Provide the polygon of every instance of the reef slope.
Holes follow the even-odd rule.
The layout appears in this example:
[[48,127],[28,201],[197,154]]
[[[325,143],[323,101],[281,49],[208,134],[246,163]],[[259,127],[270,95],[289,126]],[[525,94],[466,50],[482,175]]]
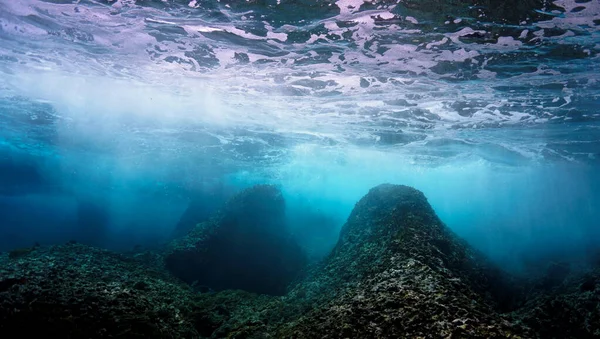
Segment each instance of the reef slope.
[[[210,221],[199,224],[188,235],[173,242],[161,253],[145,252],[126,256],[74,243],[46,248],[31,248],[0,255],[0,336],[20,335],[31,336],[43,329],[46,334],[69,338],[422,338],[590,338],[600,336],[600,320],[597,316],[600,303],[600,274],[598,269],[570,272],[563,270],[559,280],[555,276],[516,281],[489,263],[487,259],[450,231],[439,219],[421,192],[406,186],[385,184],[373,188],[356,205],[342,230],[336,248],[321,262],[307,267],[302,275],[287,275],[276,279],[277,293],[255,293],[258,280],[237,282],[238,287],[221,286],[220,291],[172,276],[167,269],[170,254],[179,253],[202,257],[207,244],[213,247],[211,229],[231,240],[230,235],[243,235],[258,241],[261,235],[278,239],[290,239],[281,226],[284,202],[278,190],[270,186],[256,186],[237,195]],[[226,266],[229,279],[234,279],[235,269],[248,263],[250,270],[259,267],[264,251],[257,256],[228,257],[239,262]],[[227,251],[240,244],[233,241],[218,242],[222,247],[217,251]],[[257,242],[242,243],[249,251]]]

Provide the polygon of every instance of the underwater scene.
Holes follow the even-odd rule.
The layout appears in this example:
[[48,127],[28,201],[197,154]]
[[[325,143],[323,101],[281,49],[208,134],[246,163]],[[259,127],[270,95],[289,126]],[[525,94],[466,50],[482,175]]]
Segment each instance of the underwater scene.
[[0,338],[600,338],[600,0],[0,0]]

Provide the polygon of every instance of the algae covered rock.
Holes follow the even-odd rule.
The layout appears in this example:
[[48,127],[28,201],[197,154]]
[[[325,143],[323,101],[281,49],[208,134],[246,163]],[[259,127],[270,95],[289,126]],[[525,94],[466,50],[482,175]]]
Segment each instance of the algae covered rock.
[[368,338],[511,337],[532,337],[527,329],[513,324],[497,311],[503,308],[499,300],[510,295],[504,275],[490,264],[479,254],[458,238],[442,224],[421,192],[407,186],[381,185],[374,188],[358,202],[343,228],[335,249],[322,263],[311,266],[303,279],[284,296],[259,298],[255,295],[227,291],[204,294],[195,311],[206,320],[206,333],[212,337],[283,338]]
[[[548,277],[543,277],[540,282],[534,285],[530,293],[526,296],[527,300],[524,306],[516,311],[514,315],[520,320],[535,331],[540,338],[600,338],[600,269],[587,268],[580,271],[571,272],[565,277],[561,275],[560,282],[549,286],[547,282]],[[554,273],[555,268],[551,268],[550,273]]]
[[166,273],[147,266],[137,259],[82,245],[73,243],[68,245],[37,249],[26,256],[10,259],[5,255],[0,255],[0,337],[7,338],[18,337],[38,337],[41,332],[47,337],[78,338],[200,338],[192,319],[193,303],[191,290]]
[[[28,336],[38,329],[28,325],[43,326],[49,335],[77,338],[119,337],[136,338],[484,338],[594,337],[599,335],[600,275],[596,269],[579,274],[552,266],[548,271],[552,284],[546,278],[533,289],[522,281],[516,283],[455,235],[440,221],[422,193],[411,187],[385,184],[375,187],[357,203],[342,230],[336,247],[323,261],[312,265],[299,277],[298,272],[304,267],[304,257],[289,235],[283,221],[285,204],[280,192],[273,186],[255,186],[233,197],[215,218],[196,226],[187,236],[172,242],[166,254],[149,252],[132,258],[75,244],[50,248],[38,248],[26,255],[9,258],[7,254],[0,256],[0,335],[16,332]],[[179,278],[191,284],[191,288],[162,270],[163,262]],[[526,293],[510,286],[525,286]]]
[[495,311],[500,294],[489,293],[501,290],[502,276],[477,253],[454,235],[438,218],[422,193],[410,187],[385,184],[374,188],[358,202],[341,232],[338,244],[320,268],[316,269],[312,276],[294,289],[289,296],[297,304],[305,303],[304,315],[283,325],[277,331],[279,336],[336,338],[352,337],[511,337],[526,330],[511,325]]
[[240,289],[251,292],[276,295],[284,294],[288,285],[298,274],[305,264],[306,259],[302,251],[290,235],[285,225],[285,203],[281,193],[276,187],[268,185],[259,185],[245,190],[231,198],[217,216],[206,222],[198,224],[188,235],[172,242],[165,256],[166,267],[174,275],[191,284],[207,286],[213,290]]

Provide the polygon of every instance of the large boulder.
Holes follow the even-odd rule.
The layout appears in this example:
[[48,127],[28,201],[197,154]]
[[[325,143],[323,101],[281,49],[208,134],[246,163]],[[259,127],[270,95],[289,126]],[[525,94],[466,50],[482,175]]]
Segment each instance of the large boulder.
[[184,237],[174,240],[170,245],[165,256],[166,267],[174,275],[191,284],[215,290],[237,289],[264,294],[281,295],[285,293],[288,286],[297,276],[305,264],[306,259],[302,251],[290,235],[285,224],[285,203],[280,191],[272,185],[258,185],[243,191],[230,199],[216,217],[199,224]]
[[308,338],[401,338],[478,337],[483,338],[529,336],[528,330],[512,323],[500,313],[516,293],[508,287],[507,278],[483,257],[451,232],[438,218],[422,193],[411,187],[385,184],[375,187],[358,202],[342,230],[336,247],[323,262],[310,268],[306,276],[282,298],[257,300],[230,294],[204,294],[200,311],[213,314],[217,303],[226,309],[219,312],[228,316],[213,317],[213,338],[238,332],[250,337]]
[[[196,227],[188,236],[173,243],[167,257],[185,280],[208,286],[193,293],[191,288],[163,271],[164,256],[150,253],[129,257],[77,244],[47,248],[27,248],[0,255],[0,336],[23,335],[33,337],[42,326],[48,335],[75,338],[143,337],[148,338],[318,338],[436,338],[440,337],[475,338],[503,337],[516,338],[594,338],[599,334],[600,270],[573,271],[561,263],[552,264],[541,279],[513,281],[443,225],[421,192],[407,186],[381,185],[374,188],[358,202],[343,228],[337,246],[324,261],[308,268],[304,276],[283,296],[252,293],[281,294],[302,265],[301,257],[282,224],[284,203],[278,190],[270,186],[256,186],[234,197],[217,217]],[[507,287],[523,286],[523,290]]]
[[0,254],[0,337],[7,338],[18,337],[39,337],[41,333],[48,337],[71,338],[196,338],[201,337],[195,327],[202,328],[202,324],[195,322],[192,291],[189,287],[151,264],[151,260],[141,257],[129,257],[79,244],[73,244],[43,248],[39,247],[15,250],[7,254]]
[[371,189],[356,205],[341,232],[339,242],[324,264],[313,276],[297,287],[290,295],[314,295],[310,309],[298,319],[291,321],[280,329],[280,335],[299,337],[453,337],[500,337],[511,336],[524,330],[512,326],[497,313],[499,302],[509,294],[502,274],[475,251],[451,232],[439,219],[422,193],[412,187],[384,184]]
[[[194,228],[190,235],[174,243],[166,257],[186,280],[207,285],[194,293],[190,287],[164,272],[162,255],[146,253],[129,257],[77,244],[47,248],[24,248],[0,255],[0,336],[35,336],[42,327],[47,335],[74,338],[208,338],[347,338],[396,337],[400,338],[477,337],[543,338],[547,337],[568,338],[597,337],[599,332],[600,276],[597,268],[581,272],[568,270],[560,263],[549,266],[546,274],[535,282],[520,281],[514,286],[525,286],[525,292],[507,287],[512,281],[442,224],[421,192],[407,186],[379,185],[358,202],[343,229],[336,247],[323,262],[313,265],[284,297],[250,292],[281,293],[302,264],[301,257],[282,224],[284,203],[278,190],[270,186],[256,186],[234,197],[217,217]],[[524,296],[524,305],[511,301]]]

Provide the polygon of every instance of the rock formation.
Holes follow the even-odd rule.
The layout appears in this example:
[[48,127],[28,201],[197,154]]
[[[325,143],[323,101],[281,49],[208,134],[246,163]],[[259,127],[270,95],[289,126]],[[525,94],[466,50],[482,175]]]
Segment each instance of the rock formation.
[[[218,304],[225,308],[221,313],[229,315],[213,321],[213,338],[229,333],[250,333],[259,337],[265,336],[295,338],[438,337],[514,337],[528,334],[527,329],[512,324],[497,311],[505,307],[515,291],[509,289],[505,276],[444,226],[438,218],[422,193],[410,187],[393,185],[381,185],[374,188],[358,202],[341,232],[338,244],[329,256],[319,265],[312,267],[306,278],[299,283],[282,299],[258,300],[246,297],[244,307],[237,307],[234,300],[240,295],[227,294],[204,295],[206,305],[216,304],[215,298],[221,298]],[[202,312],[213,313],[214,308],[205,308]]]
[[[451,232],[438,218],[422,193],[410,187],[386,184],[375,187],[358,202],[343,228],[335,250],[320,263],[310,266],[300,278],[293,280],[302,263],[282,224],[284,205],[280,192],[272,186],[256,186],[235,196],[215,218],[199,225],[187,236],[172,243],[166,255],[148,253],[127,257],[77,244],[47,248],[35,247],[0,256],[0,336],[8,337],[12,333],[30,337],[42,326],[46,334],[65,337],[108,338],[373,338],[590,338],[600,335],[600,275],[597,268],[577,272],[560,264],[550,265],[545,276],[535,279],[514,281]],[[168,275],[162,265],[166,262],[170,270],[188,284]]]
[[248,189],[233,197],[216,217],[206,222],[199,224],[185,237],[173,241],[165,257],[166,266],[174,275],[191,284],[206,286],[215,290],[237,289],[264,294],[279,295],[284,294],[289,283],[298,275],[305,263],[305,258],[300,248],[291,237],[285,225],[285,203],[280,191],[273,186],[259,185]]
[[512,326],[495,311],[508,286],[503,281],[503,276],[480,255],[452,233],[438,218],[422,193],[410,187],[386,184],[375,187],[358,202],[341,232],[338,244],[322,266],[315,274],[297,287],[290,295],[316,295],[309,312],[283,326],[283,335],[312,337],[327,333],[327,337],[439,337],[458,336],[481,337],[508,336],[523,332],[523,330]]
[[33,248],[29,251],[20,250],[18,255],[0,255],[0,336],[5,338],[16,337],[38,337],[42,333],[47,337],[73,338],[198,338],[192,319],[192,294],[189,287],[163,272],[146,265],[143,261],[79,244],[73,243],[66,245],[47,248]]

